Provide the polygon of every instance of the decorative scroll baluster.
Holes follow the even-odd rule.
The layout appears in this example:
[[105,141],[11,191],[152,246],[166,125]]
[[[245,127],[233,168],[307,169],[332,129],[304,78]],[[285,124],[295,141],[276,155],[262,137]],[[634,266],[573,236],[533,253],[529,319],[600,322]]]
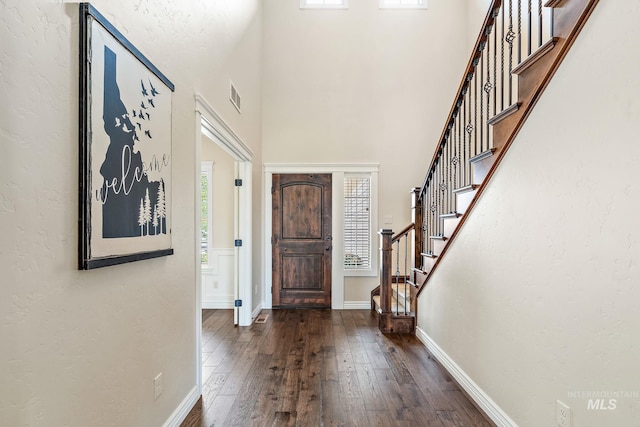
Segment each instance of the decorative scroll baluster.
[[[490,126],[488,120],[491,115],[491,93],[493,85],[491,81],[491,44],[490,42],[493,31],[493,26],[488,28],[486,48],[487,64],[487,81],[483,87],[485,93],[487,98],[486,100],[487,116],[486,120],[483,119],[483,124],[486,123],[486,146],[483,150],[483,152],[487,150],[491,147],[491,133]],[[495,57],[494,60],[495,63]]]

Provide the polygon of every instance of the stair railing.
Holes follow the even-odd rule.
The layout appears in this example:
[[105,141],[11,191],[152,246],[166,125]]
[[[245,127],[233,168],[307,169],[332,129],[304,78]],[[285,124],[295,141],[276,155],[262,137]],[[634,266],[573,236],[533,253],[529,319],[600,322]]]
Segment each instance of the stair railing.
[[415,198],[414,207],[422,210],[422,222],[416,227],[423,232],[420,241],[421,246],[415,249],[422,260],[416,261],[416,265],[425,265],[425,258],[434,256],[434,240],[444,239],[444,220],[447,216],[456,215],[456,193],[469,188],[473,185],[472,164],[492,155],[494,151],[492,124],[517,111],[517,79],[514,73],[515,66],[552,37],[552,15],[550,9],[544,6],[542,0],[494,0],[491,4],[464,74],[438,145],[422,185]]
[[[434,240],[444,240],[444,220],[447,216],[456,215],[456,192],[473,187],[472,164],[492,155],[494,151],[492,125],[499,120],[517,111],[517,79],[513,70],[525,58],[552,38],[552,9],[544,6],[542,0],[492,0],[464,74],[422,186],[413,189],[412,214],[412,224],[393,236],[393,230],[381,230],[381,258],[380,305],[383,312],[398,312],[400,301],[392,308],[393,282],[393,253],[395,244],[396,267],[395,271],[396,295],[401,284],[402,277],[409,277],[413,268],[424,270],[428,259],[434,257]],[[411,254],[406,255],[402,270],[399,258],[402,251],[400,240],[404,238]],[[405,289],[404,296],[410,295]]]

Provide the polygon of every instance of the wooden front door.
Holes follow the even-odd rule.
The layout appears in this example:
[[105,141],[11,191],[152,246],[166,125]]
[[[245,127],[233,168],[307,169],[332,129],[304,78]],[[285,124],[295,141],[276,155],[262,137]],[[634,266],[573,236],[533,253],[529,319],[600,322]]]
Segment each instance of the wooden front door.
[[272,250],[273,258],[272,273],[273,307],[331,307],[331,279],[332,241],[331,230],[332,176],[328,174],[274,174],[272,181],[272,217],[273,231]]

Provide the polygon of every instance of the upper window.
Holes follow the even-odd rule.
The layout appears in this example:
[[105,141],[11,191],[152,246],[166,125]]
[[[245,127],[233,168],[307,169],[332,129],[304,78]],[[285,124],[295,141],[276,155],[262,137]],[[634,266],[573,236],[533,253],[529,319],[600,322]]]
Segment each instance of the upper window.
[[399,8],[408,9],[427,9],[427,0],[379,0],[379,7],[389,9],[401,9]]
[[338,9],[348,9],[348,0],[300,0],[300,8],[305,9],[323,9],[327,8]]

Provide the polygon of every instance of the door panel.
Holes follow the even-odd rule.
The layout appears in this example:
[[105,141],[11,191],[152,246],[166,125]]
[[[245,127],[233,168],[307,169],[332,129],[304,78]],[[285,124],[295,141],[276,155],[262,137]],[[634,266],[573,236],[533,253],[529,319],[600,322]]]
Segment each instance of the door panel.
[[274,174],[272,196],[273,214],[273,243],[272,247],[273,257],[273,307],[331,307],[331,259],[332,253],[331,220],[331,174]]

